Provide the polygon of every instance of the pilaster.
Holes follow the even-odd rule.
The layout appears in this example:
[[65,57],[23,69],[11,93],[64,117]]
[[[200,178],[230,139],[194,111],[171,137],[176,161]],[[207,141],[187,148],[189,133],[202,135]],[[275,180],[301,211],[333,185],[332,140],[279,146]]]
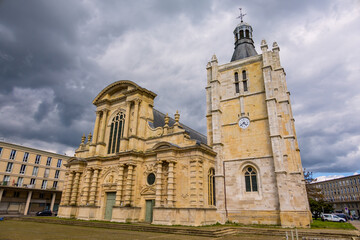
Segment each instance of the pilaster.
[[128,138],[129,134],[130,122],[130,117],[131,103],[132,102],[128,101],[126,103],[126,113],[125,120],[124,133],[123,137],[126,138]]
[[134,100],[134,105],[135,103],[134,110],[134,120],[133,131],[133,135],[136,135],[137,137],[137,133],[139,118],[139,106],[142,100],[138,98]]
[[121,206],[122,198],[123,182],[124,169],[124,165],[121,165],[119,168],[119,173],[117,181],[116,193],[116,197],[115,204],[117,206]]
[[170,160],[169,165],[168,183],[167,201],[168,208],[169,207],[174,207],[174,201],[175,203],[174,196],[175,190],[174,185],[175,181],[174,176],[174,162]]
[[63,205],[69,205],[70,203],[70,198],[72,190],[74,174],[74,172],[69,172],[68,174],[66,190],[65,189],[65,193]]
[[157,164],[156,184],[156,191],[155,196],[156,194],[155,201],[155,206],[157,207],[161,206],[161,194],[162,188],[161,190],[162,184],[162,161],[158,161]]
[[97,186],[98,179],[99,169],[94,169],[94,172],[92,178],[90,191],[89,204],[90,205],[95,205],[96,196]]
[[92,171],[89,167],[86,171],[84,186],[83,191],[81,203],[81,205],[88,205],[88,201],[90,186],[90,180]]
[[101,121],[100,125],[99,136],[96,148],[96,155],[100,155],[104,153],[106,151],[105,147],[106,147],[105,139],[107,120],[108,122],[108,116],[109,110],[107,109],[103,109],[102,112],[101,117]]
[[97,111],[96,113],[96,117],[94,129],[93,133],[92,144],[96,144],[98,141],[98,135],[100,124],[100,119],[101,111]]
[[134,167],[133,165],[129,165],[128,168],[128,173],[126,182],[125,197],[125,206],[131,206],[132,200],[131,198],[132,194],[132,190],[133,172]]
[[109,110],[105,109],[103,110],[102,111],[102,119],[101,123],[100,138],[100,142],[103,143],[104,143],[105,139],[103,138],[105,138],[105,134],[107,121]]
[[78,192],[79,186],[80,172],[76,172],[74,182],[73,189],[71,194],[71,198],[70,205],[76,205],[77,201]]

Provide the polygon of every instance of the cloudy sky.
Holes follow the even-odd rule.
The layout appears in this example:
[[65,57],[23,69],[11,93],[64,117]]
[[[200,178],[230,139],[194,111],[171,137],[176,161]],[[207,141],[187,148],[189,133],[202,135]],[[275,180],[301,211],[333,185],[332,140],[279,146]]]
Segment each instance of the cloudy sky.
[[172,114],[179,110],[182,122],[205,134],[206,130],[205,109],[206,64],[213,54],[217,55],[220,64],[229,62],[233,52],[233,30],[238,23],[239,6],[247,13],[244,20],[253,26],[255,45],[258,53],[260,41],[265,38],[270,46],[276,40],[280,47],[281,61],[286,72],[304,168],[315,172],[315,176],[330,175],[348,175],[360,170],[360,0],[293,1],[285,0],[251,1],[211,0],[177,0],[114,1],[88,0],[79,1],[67,0],[0,0],[0,140],[71,155],[80,142],[81,135],[92,131],[95,118],[95,108],[91,103],[97,93],[109,84],[118,80],[131,80],[158,94],[154,105],[158,110]]

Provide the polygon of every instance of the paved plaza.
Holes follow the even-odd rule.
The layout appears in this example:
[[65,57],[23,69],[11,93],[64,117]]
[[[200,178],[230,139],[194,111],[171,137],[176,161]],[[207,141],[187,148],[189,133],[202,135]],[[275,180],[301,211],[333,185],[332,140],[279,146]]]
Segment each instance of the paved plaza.
[[284,239],[284,237],[274,236],[267,236],[243,234],[232,236],[226,236],[218,238],[213,238],[196,236],[182,235],[169,234],[148,232],[130,231],[100,228],[96,228],[76,226],[62,225],[44,223],[28,222],[10,220],[0,221],[0,240],[43,240],[62,240],[66,239],[77,240],[95,240],[99,239],[106,240],[114,239],[121,240],[144,240],[151,239],[160,240],[164,239],[185,240],[205,239],[234,240],[247,239],[245,240],[256,239],[267,239],[271,240]]
[[[0,240],[10,240],[25,239],[29,240],[36,239],[53,240],[72,239],[76,240],[109,239],[130,240],[163,239],[191,239],[208,239],[231,240],[252,240],[256,239],[263,240],[270,240],[285,239],[286,230],[290,236],[290,229],[252,228],[246,227],[238,228],[229,235],[225,235],[215,236],[216,231],[212,233],[213,230],[227,229],[227,227],[204,227],[200,228],[188,227],[173,227],[159,226],[147,224],[120,224],[116,223],[69,220],[65,220],[54,218],[49,218],[16,217],[12,218],[5,218],[5,220],[0,222]],[[351,223],[359,230],[311,229],[299,229],[299,240],[302,236],[312,236],[310,239],[325,237],[325,239],[359,239],[360,221],[352,221]],[[182,234],[178,234],[180,229],[189,233]],[[190,231],[194,231],[193,235]],[[205,236],[200,235],[205,234]]]

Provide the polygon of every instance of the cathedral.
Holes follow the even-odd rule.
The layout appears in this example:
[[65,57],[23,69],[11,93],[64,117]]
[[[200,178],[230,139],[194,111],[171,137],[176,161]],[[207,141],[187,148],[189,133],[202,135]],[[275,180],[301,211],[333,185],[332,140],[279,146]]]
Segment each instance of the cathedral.
[[68,162],[63,194],[58,216],[65,218],[74,218],[86,220],[105,220],[117,222],[146,222],[165,225],[190,225],[195,226],[229,222],[248,224],[274,224],[286,227],[308,227],[311,219],[290,100],[290,95],[286,85],[285,72],[280,63],[279,47],[275,41],[270,51],[265,40],[261,41],[261,55],[256,52],[252,38],[252,26],[242,21],[234,30],[235,49],[231,61],[220,66],[214,54],[206,67],[207,76],[206,101],[207,137],[200,133],[181,123],[178,111],[172,117],[159,111],[154,108],[155,93],[127,80],[114,82],[102,90],[92,102],[96,107],[96,117],[93,134],[82,138],[81,143],[74,156]]

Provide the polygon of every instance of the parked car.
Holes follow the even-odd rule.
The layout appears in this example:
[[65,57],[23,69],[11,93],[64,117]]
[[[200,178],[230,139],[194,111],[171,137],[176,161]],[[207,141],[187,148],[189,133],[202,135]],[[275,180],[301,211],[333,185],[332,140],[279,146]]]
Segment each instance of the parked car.
[[343,213],[335,213],[335,215],[341,218],[343,218],[347,220],[347,221],[350,220],[350,217],[347,215]]
[[52,216],[52,214],[51,210],[42,210],[44,211],[40,211],[36,213],[36,216]]
[[355,220],[359,220],[359,216],[355,215],[352,215],[354,221]]
[[326,221],[341,222],[346,222],[347,220],[338,216],[334,214],[323,214],[321,218],[322,218],[322,221]]

